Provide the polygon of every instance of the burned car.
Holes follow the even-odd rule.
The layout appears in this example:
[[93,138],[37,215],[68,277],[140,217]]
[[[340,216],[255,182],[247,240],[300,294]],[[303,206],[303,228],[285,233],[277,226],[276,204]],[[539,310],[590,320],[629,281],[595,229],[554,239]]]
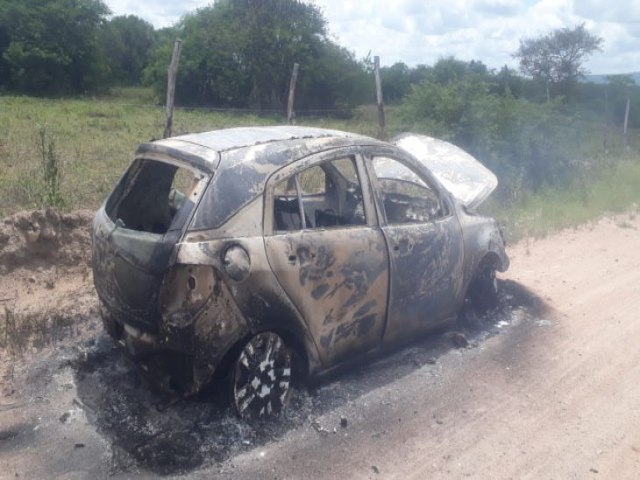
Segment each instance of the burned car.
[[508,269],[503,236],[495,220],[478,215],[474,209],[497,185],[496,177],[472,157],[449,143],[419,135],[403,134],[388,143],[346,132],[304,127],[232,128],[141,144],[133,162],[96,215],[93,224],[93,273],[105,329],[159,386],[187,395],[212,382],[228,383],[233,405],[242,416],[261,416],[279,412],[287,402],[292,382],[332,371],[343,364],[404,343],[454,318],[467,298],[488,309],[497,299],[496,271]]

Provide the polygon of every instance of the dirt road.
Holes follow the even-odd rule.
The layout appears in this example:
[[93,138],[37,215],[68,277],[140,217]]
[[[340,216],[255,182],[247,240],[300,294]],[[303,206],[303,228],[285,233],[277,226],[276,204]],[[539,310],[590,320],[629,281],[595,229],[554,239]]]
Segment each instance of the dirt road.
[[151,477],[158,473],[190,478],[522,478],[582,479],[589,478],[640,479],[640,219],[626,215],[574,231],[566,231],[539,241],[523,242],[510,249],[512,268],[503,278],[504,296],[501,307],[464,332],[470,344],[460,349],[459,336],[445,331],[364,367],[357,368],[298,396],[290,413],[277,424],[248,425],[235,419],[229,412],[199,398],[172,404],[138,383],[132,369],[104,337],[94,316],[73,336],[16,364],[14,393],[0,399],[0,478],[112,478]]

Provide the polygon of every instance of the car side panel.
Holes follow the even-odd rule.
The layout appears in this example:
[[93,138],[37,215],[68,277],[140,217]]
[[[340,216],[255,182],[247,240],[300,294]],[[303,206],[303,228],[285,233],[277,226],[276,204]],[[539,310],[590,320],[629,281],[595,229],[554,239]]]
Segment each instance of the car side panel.
[[389,245],[391,262],[390,273],[391,289],[389,305],[389,318],[384,343],[393,343],[424,332],[428,329],[455,315],[459,305],[459,293],[462,289],[463,246],[459,223],[453,215],[435,222],[387,226],[382,227]]
[[388,259],[383,235],[378,228],[363,226],[343,229],[316,230],[293,232],[264,238],[269,261],[278,280],[306,321],[307,326],[319,349],[319,354],[325,368],[378,347],[385,324],[388,289]]
[[480,264],[485,258],[489,257],[497,271],[503,272],[507,270],[510,262],[505,250],[505,244],[497,222],[492,218],[479,215],[466,213],[462,207],[458,207],[458,215],[462,228],[465,250],[464,285],[463,291],[465,292]]
[[[196,242],[181,243],[177,258],[179,264],[213,265],[217,277],[225,284],[235,305],[229,307],[229,320],[233,321],[235,314],[231,316],[231,308],[239,312],[247,327],[245,334],[249,335],[268,330],[274,330],[290,335],[298,344],[294,346],[303,348],[308,365],[309,372],[313,373],[321,368],[316,346],[297,310],[282,289],[272,272],[266,258],[263,237],[253,237],[203,240]],[[239,279],[232,279],[226,271],[224,262],[225,252],[232,247],[240,247],[246,251],[250,259],[250,267],[245,278]],[[214,312],[209,316],[216,325],[225,317],[225,313]],[[200,339],[200,344],[205,343],[206,339]],[[200,331],[205,332],[204,325]]]

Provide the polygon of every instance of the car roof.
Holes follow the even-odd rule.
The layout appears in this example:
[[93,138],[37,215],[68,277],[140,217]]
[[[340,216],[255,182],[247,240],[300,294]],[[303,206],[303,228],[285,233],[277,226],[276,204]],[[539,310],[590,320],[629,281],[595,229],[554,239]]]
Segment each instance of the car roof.
[[[372,138],[353,133],[329,129],[295,126],[266,126],[262,127],[240,127],[223,129],[200,133],[184,135],[142,144],[136,152],[136,156],[143,156],[150,153],[158,153],[168,155],[186,162],[198,168],[212,172],[220,167],[225,168],[220,163],[222,153],[252,147],[277,143],[281,144],[278,149],[284,151],[293,146],[301,140],[326,139],[333,139],[334,143],[343,143],[339,141],[344,138],[344,145],[352,144],[354,140],[364,140],[370,142],[379,143]],[[324,142],[318,143],[319,151],[321,146]]]

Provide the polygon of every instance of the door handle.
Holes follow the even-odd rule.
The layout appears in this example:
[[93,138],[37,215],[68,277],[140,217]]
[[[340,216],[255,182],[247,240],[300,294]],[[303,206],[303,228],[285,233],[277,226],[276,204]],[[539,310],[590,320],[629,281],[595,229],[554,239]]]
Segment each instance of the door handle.
[[293,265],[295,264],[297,260],[297,256],[295,255],[289,255],[288,259],[289,263]]

